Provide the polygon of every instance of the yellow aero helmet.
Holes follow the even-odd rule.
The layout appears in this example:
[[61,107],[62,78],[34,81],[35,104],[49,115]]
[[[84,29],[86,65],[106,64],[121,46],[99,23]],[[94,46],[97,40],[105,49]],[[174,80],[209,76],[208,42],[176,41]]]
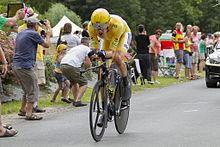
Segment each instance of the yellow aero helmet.
[[94,28],[97,29],[104,29],[108,27],[108,24],[110,19],[110,15],[108,11],[106,9],[102,8],[99,8],[95,10],[92,14],[91,18],[91,22]]

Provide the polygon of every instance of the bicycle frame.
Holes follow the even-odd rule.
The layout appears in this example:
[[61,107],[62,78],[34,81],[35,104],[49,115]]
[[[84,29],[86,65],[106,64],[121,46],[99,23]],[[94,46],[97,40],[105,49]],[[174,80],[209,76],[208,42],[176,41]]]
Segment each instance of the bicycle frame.
[[[99,79],[96,83],[93,89],[90,102],[90,113],[89,111],[90,119],[90,128],[92,136],[95,141],[100,141],[103,135],[108,122],[115,121],[115,127],[119,134],[123,133],[127,125],[128,118],[130,105],[123,107],[121,105],[122,99],[121,101],[122,93],[122,80],[121,76],[116,68],[111,68],[113,67],[109,66],[108,61],[104,61],[106,62],[101,63],[101,65],[89,68],[83,71],[81,71],[81,73],[88,72],[86,71],[98,68],[103,70],[100,72]],[[103,126],[98,126],[102,129],[97,129],[97,121],[100,115],[104,116],[103,119]],[[100,107],[100,100],[102,103],[102,107]],[[93,114],[95,114],[95,117],[93,117]],[[113,82],[113,84],[111,80],[115,81]],[[101,95],[101,98],[98,96]]]

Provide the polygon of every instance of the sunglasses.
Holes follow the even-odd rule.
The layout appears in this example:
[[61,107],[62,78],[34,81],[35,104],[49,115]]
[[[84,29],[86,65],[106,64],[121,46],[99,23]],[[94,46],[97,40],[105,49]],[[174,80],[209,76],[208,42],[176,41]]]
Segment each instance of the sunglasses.
[[106,29],[108,27],[109,23],[109,20],[108,22],[100,24],[92,24],[96,31],[97,30],[102,29]]

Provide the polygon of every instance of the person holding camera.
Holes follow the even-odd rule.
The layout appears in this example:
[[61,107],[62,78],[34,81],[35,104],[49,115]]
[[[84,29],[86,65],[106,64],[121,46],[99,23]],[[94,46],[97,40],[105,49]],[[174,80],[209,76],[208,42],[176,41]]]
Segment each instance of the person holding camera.
[[[45,73],[45,68],[43,60],[43,47],[39,44],[38,44],[36,60],[35,67],[34,65],[34,70],[38,80],[38,85],[40,86],[46,84]],[[44,25],[45,25],[47,29],[48,30],[44,32],[48,33],[46,32],[51,32],[50,35],[51,38],[53,36],[52,31],[50,24],[51,23],[47,20],[40,20],[39,22]],[[44,110],[37,105],[37,103],[34,104],[33,112],[41,113],[47,111],[45,110]],[[27,29],[27,22],[18,28],[18,32],[23,31],[21,30]],[[35,17],[37,16],[36,12],[35,14],[31,8],[28,8],[29,13],[30,11],[30,16],[32,16],[28,18]],[[39,26],[37,31],[41,36],[43,29],[41,26]]]
[[[46,35],[46,39],[45,41],[37,31],[40,24],[39,20],[35,17],[29,17],[26,24],[27,24],[27,29],[23,30],[22,31],[18,33],[16,40],[15,50],[13,58],[13,70],[15,74],[15,76],[20,82],[24,93],[20,110],[18,114],[20,116],[26,116],[25,120],[40,120],[43,118],[32,113],[33,107],[33,106],[38,100],[38,80],[35,72],[34,71],[34,67],[36,62],[37,48],[39,44],[48,49],[50,45],[50,41],[51,31],[48,31]],[[27,103],[27,107],[26,109],[26,105]]]
[[[90,50],[89,46],[90,42],[89,38],[85,37],[84,36],[81,40],[81,45],[79,45],[73,48],[71,48],[69,52],[65,55],[61,61],[61,70],[64,76],[71,82],[72,86],[72,92],[74,97],[73,104],[76,107],[86,106],[87,104],[82,103],[81,100],[87,88],[88,81],[85,75],[80,75],[81,64],[82,66],[83,62],[85,66],[88,67],[90,66],[90,59],[88,55],[88,54],[90,51]],[[93,58],[93,55],[91,55],[91,58]]]
[[[19,10],[17,11],[15,16],[10,18],[4,18],[8,15],[2,14],[4,15],[0,15],[0,30],[3,26],[6,27],[13,26],[18,20],[22,20],[24,17],[24,12],[23,10]],[[18,131],[14,129],[13,130],[11,126],[7,126],[2,124],[1,115],[1,102],[2,100],[0,96],[0,137],[11,137],[17,134],[18,132]],[[4,77],[6,75],[7,71],[7,62],[5,58],[4,53],[1,47],[0,48],[0,59],[3,65],[2,68],[2,77]],[[3,92],[2,84],[1,80],[1,76],[0,78],[0,92]]]

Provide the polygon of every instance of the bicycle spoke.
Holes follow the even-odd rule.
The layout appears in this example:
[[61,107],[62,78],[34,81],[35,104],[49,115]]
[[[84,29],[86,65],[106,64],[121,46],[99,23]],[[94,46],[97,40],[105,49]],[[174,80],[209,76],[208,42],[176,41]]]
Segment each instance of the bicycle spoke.
[[89,112],[90,118],[89,116],[90,122],[90,129],[92,136],[95,141],[100,141],[103,135],[105,130],[105,126],[101,127],[98,127],[97,124],[100,118],[100,117],[103,113],[102,107],[101,106],[100,93],[100,89],[102,86],[102,81],[98,81],[94,87],[93,90],[90,102],[90,114]]
[[[96,97],[94,103],[93,112],[96,112],[96,106],[95,108],[96,104],[97,102],[97,108],[98,106],[99,108],[98,100],[99,98],[97,94],[96,93]],[[98,108],[97,109],[98,112]]]

